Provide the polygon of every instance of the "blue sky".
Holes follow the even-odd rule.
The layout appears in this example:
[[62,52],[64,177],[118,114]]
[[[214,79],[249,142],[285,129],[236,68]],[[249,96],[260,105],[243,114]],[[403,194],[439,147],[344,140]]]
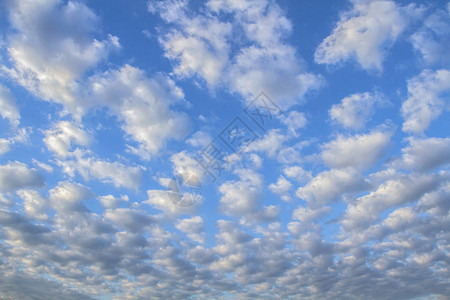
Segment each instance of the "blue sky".
[[395,1],[385,0],[313,1],[225,0],[111,1],[6,0],[0,3],[0,299],[446,299],[450,293],[449,273],[450,117],[450,1]]

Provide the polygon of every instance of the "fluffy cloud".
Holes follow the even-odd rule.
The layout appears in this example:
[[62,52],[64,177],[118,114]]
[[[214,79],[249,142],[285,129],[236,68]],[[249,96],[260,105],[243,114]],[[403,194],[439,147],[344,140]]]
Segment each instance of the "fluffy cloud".
[[376,220],[382,212],[391,207],[399,206],[408,202],[416,202],[420,197],[438,187],[441,182],[449,179],[449,175],[446,173],[439,175],[420,174],[404,175],[386,182],[379,186],[377,190],[356,200],[356,202],[349,205],[342,220],[342,225],[348,230],[366,225]]
[[89,103],[77,99],[78,79],[88,70],[96,65],[107,56],[111,50],[119,48],[118,37],[110,36],[105,40],[98,40],[93,38],[93,34],[98,27],[98,18],[86,5],[76,2],[69,2],[65,4],[58,0],[42,0],[38,1],[8,1],[10,23],[15,32],[8,37],[8,51],[14,67],[6,72],[29,90],[45,100],[51,100],[63,104],[72,113],[79,114],[84,112]]
[[427,129],[431,122],[439,116],[443,109],[447,107],[446,101],[444,96],[450,89],[450,71],[445,69],[434,71],[430,70],[425,70],[419,75],[413,78],[408,81],[408,98],[402,103],[401,112],[404,119],[403,127],[403,131],[407,132],[411,132],[416,134],[421,133]]
[[340,104],[333,105],[329,112],[330,118],[345,128],[356,129],[362,129],[369,120],[373,113],[376,106],[385,103],[384,96],[378,93],[369,93],[359,93],[351,95],[342,99]]
[[14,126],[20,125],[19,124],[20,120],[20,116],[18,108],[17,108],[15,100],[9,89],[4,86],[0,84],[0,114],[4,119],[8,119],[9,122]]
[[305,127],[307,123],[307,120],[304,113],[296,111],[292,111],[286,116],[282,116],[281,119],[282,123],[286,125],[291,132],[292,134],[297,135],[297,131],[300,129]]
[[43,177],[38,173],[36,169],[32,168],[28,168],[26,164],[16,161],[10,162],[4,165],[0,165],[0,192],[10,192],[25,188],[34,187],[40,187],[44,186],[45,182]]
[[403,162],[405,167],[415,170],[426,171],[437,167],[444,166],[450,162],[450,138],[427,138],[423,139],[413,138],[409,138],[409,144],[406,148],[402,149],[403,155]]
[[368,187],[368,183],[359,172],[352,168],[348,168],[344,169],[334,169],[322,172],[317,175],[304,186],[297,189],[296,196],[305,200],[313,207],[321,206],[331,201],[336,200],[345,193],[350,193],[360,191],[365,189]]
[[220,193],[223,193],[219,203],[222,211],[227,214],[235,216],[241,216],[250,213],[257,212],[261,206],[263,194],[262,192],[263,182],[262,176],[255,172],[250,170],[237,170],[235,173],[239,176],[239,180],[235,181],[228,181],[222,184],[219,188]]
[[72,145],[88,146],[92,139],[82,128],[81,126],[78,126],[72,122],[66,121],[61,121],[53,125],[52,129],[46,130],[45,135],[44,142],[49,150],[50,150],[60,157],[65,158],[70,152]]
[[141,182],[142,177],[142,173],[145,169],[141,166],[129,166],[116,161],[112,162],[100,159],[91,154],[89,151],[75,150],[73,154],[73,158],[69,160],[58,160],[57,162],[69,176],[74,177],[77,172],[87,181],[91,179],[97,179],[103,182],[112,184],[117,187],[123,187],[132,188],[137,190]]
[[48,219],[47,210],[49,209],[49,205],[48,200],[41,195],[41,194],[34,190],[21,190],[17,192],[23,200],[24,204],[23,204],[26,214],[38,220],[45,221]]
[[280,195],[282,200],[284,201],[288,201],[291,199],[290,198],[287,194],[293,187],[292,183],[283,176],[280,176],[277,181],[276,183],[273,183],[269,185],[269,189],[274,193]]
[[[210,87],[225,86],[241,95],[249,101],[253,99],[260,91],[265,91],[282,106],[289,106],[301,99],[309,90],[317,88],[321,85],[321,78],[305,71],[293,47],[285,43],[285,38],[291,33],[292,25],[276,2],[258,1],[249,1],[239,4],[234,1],[213,1],[207,2],[204,8],[204,14],[192,14],[186,1],[162,1],[149,3],[149,10],[160,15],[166,23],[174,25],[172,29],[160,39],[167,57],[175,62],[175,72],[182,76],[197,76],[203,79]],[[248,41],[247,46],[234,37],[238,35]]]
[[152,78],[147,77],[144,71],[128,65],[116,70],[111,70],[99,75],[92,76],[89,80],[91,99],[100,105],[108,107],[123,122],[122,129],[139,143],[138,148],[129,147],[132,151],[146,158],[150,155],[156,154],[165,144],[168,139],[180,139],[188,133],[190,126],[189,119],[185,113],[175,112],[170,109],[171,105],[182,102],[184,95],[171,79],[162,75],[158,75]]
[[203,218],[199,216],[196,216],[191,218],[178,220],[175,225],[176,228],[182,232],[187,234],[187,237],[196,242],[200,243],[204,243],[204,223]]
[[426,19],[422,28],[411,36],[411,41],[415,49],[420,52],[424,60],[428,64],[435,64],[439,63],[448,64],[450,61],[450,56],[447,50],[450,45],[450,25],[449,16],[450,12],[447,5],[447,11],[443,10],[439,10],[431,15]]
[[366,135],[358,135],[348,138],[341,136],[334,140],[322,146],[322,158],[327,165],[336,168],[344,168],[348,167],[363,168],[369,167],[378,162],[383,156],[385,154],[390,142],[391,133],[376,131]]
[[345,61],[349,59],[354,59],[366,70],[376,70],[381,71],[383,67],[382,65],[388,49],[393,44],[408,25],[410,17],[420,13],[420,9],[417,9],[413,3],[404,7],[400,7],[393,1],[376,1],[352,0],[352,9],[342,14],[340,19],[332,33],[317,47],[315,54],[315,62],[322,64],[334,64]]

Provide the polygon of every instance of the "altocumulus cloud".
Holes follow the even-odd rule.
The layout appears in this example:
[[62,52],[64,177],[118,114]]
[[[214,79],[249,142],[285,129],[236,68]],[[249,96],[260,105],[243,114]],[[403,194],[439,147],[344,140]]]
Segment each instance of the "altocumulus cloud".
[[[352,0],[335,3],[330,7],[316,1],[235,0],[176,0],[136,3],[51,0],[7,0],[0,4],[0,299],[443,299],[450,295],[450,173],[449,101],[450,85],[448,45],[450,2],[443,0],[425,3],[388,0]],[[197,193],[192,205],[181,206],[173,196],[187,196]],[[267,102],[252,101],[262,91]],[[236,152],[231,146],[251,140]]]

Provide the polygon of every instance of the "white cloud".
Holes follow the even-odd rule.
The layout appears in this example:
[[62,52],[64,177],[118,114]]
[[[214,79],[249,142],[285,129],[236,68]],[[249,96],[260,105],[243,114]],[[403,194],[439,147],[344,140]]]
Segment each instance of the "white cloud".
[[9,122],[15,127],[19,125],[20,121],[20,114],[15,101],[14,97],[8,88],[0,84],[0,114],[4,119],[8,119]]
[[38,173],[36,169],[32,168],[28,168],[26,164],[16,161],[10,162],[4,165],[0,165],[0,192],[9,192],[21,189],[33,187],[41,187],[45,185],[44,178]]
[[194,241],[202,244],[203,243],[205,238],[204,233],[204,222],[201,216],[196,216],[194,217],[185,219],[181,219],[179,220],[175,223],[175,227],[182,232],[187,234],[188,238],[189,238]]
[[49,195],[50,205],[54,208],[60,213],[69,214],[79,212],[87,211],[86,207],[81,203],[84,201],[94,197],[94,195],[89,188],[80,184],[66,181],[62,182],[59,182],[58,185],[49,191]]
[[122,129],[140,144],[136,153],[144,152],[143,157],[146,153],[152,155],[156,154],[165,144],[168,139],[181,139],[188,133],[190,126],[189,118],[186,114],[170,110],[170,106],[183,101],[183,93],[170,78],[160,75],[150,78],[141,70],[126,64],[118,70],[111,70],[99,75],[92,76],[89,80],[91,93],[90,98],[102,106],[107,106],[123,122]]
[[21,190],[17,192],[22,199],[23,199],[25,212],[30,216],[42,221],[47,221],[48,219],[47,211],[49,207],[48,200],[41,195],[41,194],[36,191],[32,190]]
[[290,199],[288,193],[293,187],[292,183],[285,178],[285,177],[281,175],[278,179],[276,183],[271,183],[268,187],[272,192],[280,196],[283,201],[289,201]]
[[105,217],[113,222],[117,226],[119,227],[127,233],[133,233],[142,231],[146,229],[146,227],[153,225],[156,221],[155,217],[151,215],[147,212],[143,210],[126,208],[116,208],[114,209],[107,209],[104,214]]
[[266,133],[263,137],[252,142],[243,150],[246,152],[261,152],[266,153],[270,157],[275,157],[280,151],[283,147],[283,143],[289,139],[289,137],[279,132],[281,131],[277,129],[273,129]]
[[120,198],[117,198],[112,195],[104,195],[106,196],[101,196],[100,195],[99,200],[104,207],[108,209],[113,209],[117,208],[123,203],[129,201],[128,196],[125,195]]
[[290,167],[286,167],[283,171],[284,174],[289,178],[295,179],[298,182],[304,182],[309,180],[313,178],[312,177],[311,171],[305,171],[302,167],[298,166],[288,166]]
[[374,1],[352,0],[353,8],[349,11],[342,14],[340,19],[332,33],[320,44],[316,50],[314,58],[317,63],[324,64],[334,64],[345,61],[349,59],[354,59],[366,70],[376,70],[380,71],[384,68],[382,65],[388,50],[407,26],[411,17],[420,13],[420,9],[416,8],[414,3],[404,7],[400,7],[393,1]]
[[404,166],[413,170],[426,171],[440,166],[444,166],[450,162],[450,138],[426,138],[422,139],[414,138],[408,138],[409,146],[402,149]]
[[187,138],[186,143],[194,147],[199,147],[203,148],[207,146],[211,141],[211,138],[208,133],[207,133],[203,131],[196,131],[188,140]]
[[450,11],[440,10],[431,15],[426,19],[422,28],[411,36],[411,41],[415,49],[420,52],[424,60],[428,64],[435,64],[439,63],[448,64],[450,61],[450,56],[448,49],[450,46],[450,24],[449,17]]
[[60,157],[64,158],[70,154],[70,151],[73,145],[87,146],[91,143],[92,139],[87,132],[84,131],[82,126],[68,121],[60,121],[52,126],[52,128],[46,131],[44,141],[48,149],[50,150]]
[[100,41],[92,37],[98,26],[98,18],[86,5],[76,2],[69,2],[65,4],[57,0],[43,0],[37,1],[28,0],[8,2],[10,24],[14,30],[8,38],[8,52],[13,63],[14,67],[6,71],[23,86],[45,100],[51,100],[63,104],[72,113],[81,115],[89,105],[89,101],[83,102],[77,98],[78,80],[85,72],[93,67],[106,57],[111,50],[119,48],[118,38],[110,35],[108,39]]
[[316,89],[321,85],[322,81],[320,77],[306,72],[294,48],[286,43],[285,38],[292,32],[292,25],[276,2],[258,1],[247,1],[243,4],[237,4],[233,1],[207,1],[202,13],[193,14],[190,10],[186,1],[161,1],[149,3],[149,10],[154,13],[158,12],[165,21],[174,27],[160,39],[167,57],[175,62],[174,72],[183,76],[197,76],[205,80],[209,87],[227,86],[231,91],[240,93],[248,102],[262,91],[266,91],[280,106],[291,106],[301,99],[310,90]]
[[0,140],[0,155],[1,155],[11,150],[11,144],[10,140],[2,138]]
[[222,195],[219,202],[220,209],[226,214],[234,216],[242,216],[246,214],[258,212],[262,203],[263,192],[262,194],[263,182],[262,176],[255,172],[250,170],[238,170],[234,172],[239,176],[239,180],[233,181],[228,181],[222,184],[218,189]]
[[404,119],[403,127],[403,131],[418,134],[426,130],[430,124],[432,120],[436,119],[441,113],[443,109],[447,107],[446,101],[444,96],[450,89],[450,70],[441,69],[434,72],[431,70],[425,70],[419,75],[413,78],[408,81],[408,98],[402,103],[401,112]]
[[129,166],[116,161],[112,162],[99,159],[92,155],[89,151],[75,150],[73,153],[73,160],[57,161],[57,162],[69,176],[74,177],[76,173],[79,173],[85,180],[96,179],[106,183],[111,183],[116,187],[121,187],[132,188],[137,190],[140,185],[142,177],[142,173],[145,169],[141,166]]
[[304,128],[307,124],[307,120],[304,113],[296,111],[292,111],[286,116],[281,116],[281,120],[283,124],[285,124],[294,136],[298,136],[298,135],[297,131],[302,128]]
[[[180,201],[184,203],[184,197],[192,197],[192,195],[190,192],[186,192],[180,195],[181,199],[169,196],[168,190],[147,190],[148,199],[143,202],[164,212],[166,216],[170,216],[182,214],[190,214],[195,212],[201,204],[201,198],[198,198],[198,202],[191,201],[188,203],[194,205],[177,205]],[[186,200],[192,200],[192,198]]]
[[367,93],[359,93],[351,95],[342,99],[341,103],[333,105],[329,112],[331,120],[335,121],[343,127],[353,129],[362,129],[373,114],[376,106],[384,103],[385,101],[384,96],[379,93]]
[[368,184],[359,172],[352,168],[347,168],[345,169],[333,169],[329,171],[321,172],[304,186],[297,189],[296,195],[300,198],[306,200],[311,207],[315,207],[320,206],[334,200],[338,200],[343,194],[355,192],[363,190],[367,188]]
[[379,214],[391,207],[399,206],[408,202],[415,202],[426,193],[431,191],[437,187],[444,180],[448,180],[448,174],[444,173],[440,175],[432,174],[420,174],[402,175],[397,178],[387,181],[379,186],[377,190],[367,195],[361,197],[354,203],[350,203],[342,220],[342,225],[348,230],[364,226],[371,223],[379,218]]
[[322,146],[322,151],[321,156],[325,163],[330,166],[336,168],[344,168],[348,167],[363,168],[370,167],[379,161],[383,156],[385,154],[390,142],[391,132],[386,132],[376,131],[366,135],[358,135],[346,138],[347,137],[340,136],[336,139]]
[[199,166],[198,160],[194,159],[193,155],[185,151],[184,151],[171,155],[170,159],[173,165],[174,175],[182,176],[183,180],[187,180],[190,178],[196,178],[201,181],[206,174]]
[[[293,219],[295,219],[301,221],[302,225],[306,225],[310,223],[314,224],[318,219],[326,214],[331,212],[331,208],[326,206],[315,209],[300,206],[293,211],[292,215]],[[292,232],[302,227],[295,226],[292,223],[290,231]]]

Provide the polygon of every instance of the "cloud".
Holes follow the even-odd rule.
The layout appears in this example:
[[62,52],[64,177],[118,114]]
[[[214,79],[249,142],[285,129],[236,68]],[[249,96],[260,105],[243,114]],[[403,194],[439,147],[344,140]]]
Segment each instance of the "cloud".
[[450,152],[447,150],[450,149],[450,138],[425,138],[421,139],[417,138],[408,138],[409,146],[402,149],[404,166],[412,170],[427,171],[439,167],[443,167],[450,162]]
[[94,197],[94,195],[91,190],[87,187],[77,183],[67,182],[69,181],[62,181],[64,182],[59,182],[57,186],[53,188],[49,191],[49,197],[50,205],[60,213],[68,214],[78,212],[84,212],[88,209],[81,203],[84,201]]
[[307,123],[307,120],[305,114],[301,112],[296,111],[292,111],[286,116],[282,115],[281,119],[282,123],[286,125],[291,132],[296,136],[298,135],[297,131],[302,128],[306,127]]
[[401,111],[404,121],[402,129],[406,132],[417,134],[421,133],[427,129],[432,121],[438,117],[446,106],[445,95],[450,91],[450,70],[442,69],[433,72],[432,70],[425,70],[419,75],[413,78],[408,81],[408,98],[402,103]]
[[123,230],[128,233],[133,233],[143,231],[148,227],[156,223],[156,218],[145,211],[141,210],[125,208],[117,208],[113,209],[108,209],[104,212],[104,216],[108,219],[114,222],[115,225],[119,227]]
[[82,126],[73,123],[68,121],[60,121],[52,126],[52,128],[46,131],[45,134],[44,142],[49,150],[53,152],[58,156],[64,158],[68,156],[73,145],[87,146],[91,143],[92,139],[90,135],[83,130]]
[[377,163],[385,154],[390,143],[391,133],[387,132],[376,131],[366,135],[358,135],[350,137],[339,136],[338,138],[322,146],[322,158],[326,164],[334,168],[345,168],[349,167],[360,168],[367,168]]
[[44,221],[48,220],[48,216],[47,211],[49,208],[49,204],[47,199],[43,197],[40,193],[34,190],[18,190],[18,195],[22,198],[24,202],[23,204],[26,214],[38,220]]
[[352,0],[352,9],[342,14],[340,19],[332,33],[327,37],[323,41],[317,48],[314,55],[315,61],[320,64],[336,64],[351,59],[356,60],[364,70],[373,70],[382,71],[383,67],[382,65],[389,48],[393,45],[401,33],[405,30],[409,23],[410,18],[421,13],[421,9],[412,4],[404,7],[399,7],[394,1],[378,1]]
[[450,63],[450,56],[447,50],[450,46],[450,32],[449,11],[439,10],[427,17],[421,29],[411,36],[411,41],[414,47],[422,56],[425,62],[430,65],[441,63],[446,64]]
[[1,138],[0,141],[0,155],[1,155],[11,150],[11,144],[10,140]]
[[30,295],[39,299],[58,300],[56,299],[79,300],[92,300],[94,298],[69,288],[63,284],[37,276],[29,274],[23,271],[3,270],[1,275],[3,279],[0,285],[0,292],[5,298],[3,299],[32,299]]
[[311,171],[307,171],[302,168],[303,167],[297,166],[289,166],[284,169],[283,172],[288,178],[290,178],[294,179],[299,182],[304,182],[309,180],[313,178],[312,177]]
[[5,71],[31,92],[46,100],[51,100],[62,104],[72,113],[78,115],[83,114],[85,110],[90,104],[77,97],[79,85],[77,81],[84,73],[98,64],[101,60],[105,59],[110,51],[120,47],[117,37],[109,35],[106,40],[98,40],[92,37],[98,26],[98,17],[84,4],[76,2],[69,2],[65,4],[57,0],[43,0],[39,1],[10,1],[8,6],[10,24],[14,30],[8,37],[8,52],[14,67]]
[[130,146],[134,153],[138,154],[145,158],[158,153],[168,139],[180,139],[186,136],[190,127],[189,117],[184,113],[171,110],[170,106],[183,101],[183,93],[170,78],[160,74],[149,78],[141,69],[126,65],[117,70],[110,70],[104,73],[89,77],[90,99],[102,106],[107,106],[123,123],[121,128],[139,144],[137,148]]
[[343,217],[341,222],[345,229],[350,230],[369,224],[377,219],[382,212],[389,208],[399,206],[409,202],[416,202],[420,197],[438,187],[440,183],[449,178],[447,173],[442,174],[420,174],[402,175],[397,178],[387,181],[379,186],[377,190],[359,198],[356,202],[349,205]]
[[375,107],[379,105],[383,105],[386,101],[381,93],[367,93],[359,93],[343,98],[339,104],[334,104],[329,111],[330,118],[345,128],[352,129],[362,129],[369,120],[372,115],[373,115]]
[[262,91],[266,91],[276,102],[282,106],[288,107],[301,100],[308,91],[316,89],[323,83],[321,78],[306,71],[294,48],[285,42],[286,37],[292,32],[292,25],[282,10],[275,2],[260,1],[247,1],[243,4],[237,4],[233,1],[208,1],[203,8],[203,13],[191,13],[187,1],[160,1],[149,3],[149,10],[153,13],[158,13],[164,21],[173,27],[160,38],[166,56],[175,63],[174,69],[175,73],[183,77],[198,77],[204,80],[210,88],[226,87],[250,101]]
[[233,181],[227,181],[221,185],[218,189],[222,195],[219,202],[219,206],[222,212],[229,215],[236,216],[243,216],[243,215],[257,212],[260,208],[262,202],[263,192],[262,194],[263,181],[262,176],[255,172],[250,170],[238,170],[234,172],[239,176],[239,180]]
[[20,189],[36,187],[42,187],[45,185],[45,181],[42,175],[39,174],[36,169],[32,168],[28,168],[26,164],[16,161],[10,162],[4,165],[0,165],[0,192],[4,193],[8,192],[12,192]]
[[87,181],[93,179],[97,179],[105,183],[111,183],[116,187],[123,187],[135,189],[137,190],[141,184],[142,176],[142,172],[146,169],[141,166],[131,166],[115,161],[111,162],[106,160],[102,160],[98,158],[89,151],[85,151],[78,149],[73,152],[73,157],[68,160],[58,160],[57,164],[63,168],[63,172],[67,173],[69,176],[74,177],[77,172]]
[[14,97],[8,88],[0,84],[0,114],[4,119],[8,119],[9,122],[15,127],[19,125],[20,121],[20,114],[15,101]]
[[275,157],[280,151],[283,147],[283,143],[289,139],[289,137],[280,133],[280,129],[272,129],[263,136],[263,137],[252,142],[243,150],[246,152],[261,152],[265,153],[269,157]]
[[292,183],[283,176],[281,175],[278,179],[276,183],[271,183],[268,187],[272,192],[280,196],[283,201],[289,201],[290,199],[288,193],[293,187]]
[[191,218],[178,220],[175,224],[175,227],[182,232],[187,234],[187,237],[196,242],[203,244],[204,242],[205,237],[204,232],[204,223],[203,218],[199,216],[196,216]]
[[296,193],[297,197],[305,200],[313,207],[320,206],[334,200],[335,201],[339,199],[343,194],[356,192],[364,190],[368,187],[368,183],[360,173],[352,168],[347,168],[345,169],[334,169],[322,172],[317,175],[304,186],[297,189]]

